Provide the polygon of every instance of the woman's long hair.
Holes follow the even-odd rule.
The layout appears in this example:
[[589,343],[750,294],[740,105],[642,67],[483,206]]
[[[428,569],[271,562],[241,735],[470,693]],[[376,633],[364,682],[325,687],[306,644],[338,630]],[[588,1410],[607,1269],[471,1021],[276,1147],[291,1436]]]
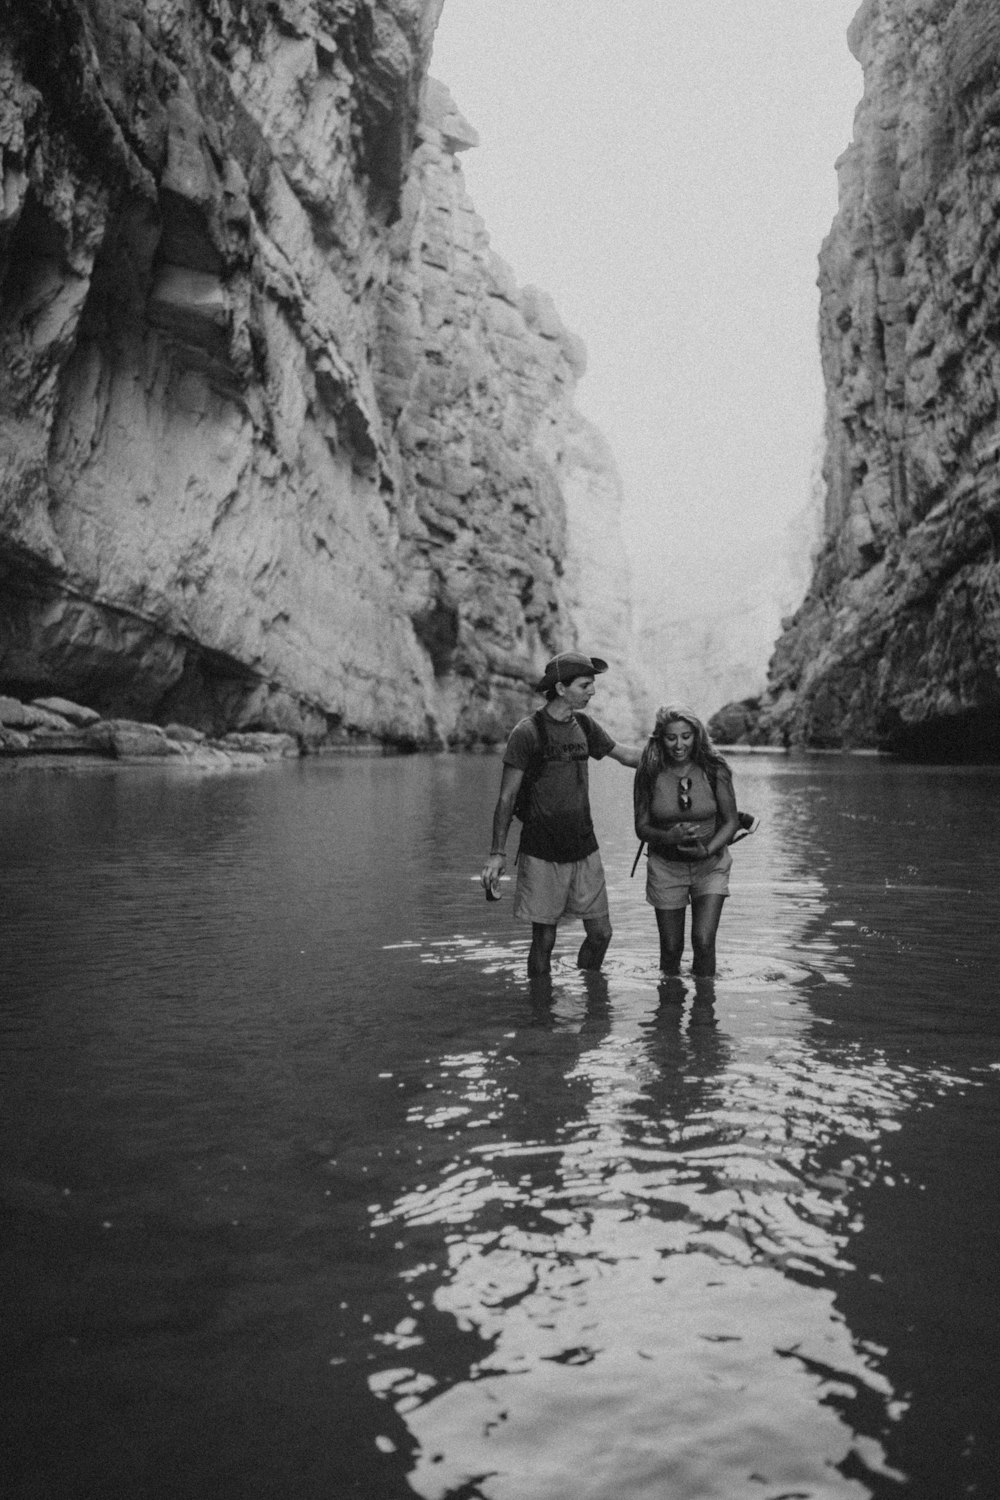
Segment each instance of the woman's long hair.
[[703,770],[713,784],[721,777],[732,780],[731,770],[725,760],[715,747],[703,722],[687,708],[676,704],[669,704],[658,709],[653,730],[643,750],[635,780],[635,798],[637,805],[641,799],[648,806],[658,774],[670,763],[666,751],[663,738],[667,725],[672,721],[681,720],[690,725],[694,733],[691,757],[693,762]]

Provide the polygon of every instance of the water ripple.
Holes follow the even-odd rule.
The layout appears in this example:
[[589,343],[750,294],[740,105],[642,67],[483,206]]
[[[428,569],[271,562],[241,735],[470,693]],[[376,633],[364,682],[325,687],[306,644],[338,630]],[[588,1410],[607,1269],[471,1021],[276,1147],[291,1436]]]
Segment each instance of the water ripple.
[[[855,1341],[834,1307],[833,1284],[852,1269],[851,1243],[864,1224],[857,1191],[879,1175],[879,1144],[907,1111],[928,1107],[935,1093],[969,1087],[970,1080],[941,1068],[932,1077],[849,1043],[832,1049],[818,1067],[815,1048],[796,1036],[761,1033],[738,1058],[721,1051],[722,1066],[703,1073],[696,1050],[678,1053],[679,1083],[695,1091],[682,1113],[664,1108],[669,1093],[656,1022],[647,1012],[611,1024],[565,1071],[566,1087],[583,1087],[581,1110],[554,1141],[508,1136],[518,1061],[506,1047],[442,1059],[432,1098],[411,1105],[409,1121],[439,1132],[462,1121],[462,1150],[428,1179],[372,1211],[375,1227],[444,1232],[448,1268],[434,1276],[433,1318],[446,1314],[483,1349],[459,1388],[419,1364],[380,1373],[372,1388],[396,1406],[420,1445],[411,1484],[430,1500],[469,1490],[493,1500],[543,1500],[612,1494],[612,1473],[631,1495],[734,1496],[752,1479],[766,1493],[848,1496],[870,1493],[860,1475],[902,1485],[878,1441],[847,1421],[864,1392],[871,1427],[888,1430],[906,1411],[869,1350]],[[407,1335],[419,1338],[424,1319],[417,1313]],[[481,1144],[468,1132],[477,1126],[491,1135]],[[537,1464],[542,1425],[547,1462]],[[558,1437],[572,1409],[571,1436]],[[711,1446],[711,1473],[701,1456]]]
[[616,931],[602,976],[575,970],[579,930],[561,929],[550,981],[525,981],[527,937],[506,900],[488,907],[474,879],[497,780],[495,762],[447,756],[284,767],[252,779],[176,780],[149,770],[6,786],[0,897],[8,927],[0,952],[0,1075],[9,1117],[0,1171],[14,1298],[9,1341],[18,1363],[11,1428],[33,1492],[146,1493],[168,1450],[192,1494],[417,1495],[432,1500],[787,1500],[991,1493],[995,1478],[995,1138],[1000,1109],[999,957],[1000,809],[996,773],[759,758],[739,767],[740,798],[762,815],[761,830],[737,849],[716,981],[660,980],[654,919],[634,879],[629,781],[616,766],[594,767],[595,807]]

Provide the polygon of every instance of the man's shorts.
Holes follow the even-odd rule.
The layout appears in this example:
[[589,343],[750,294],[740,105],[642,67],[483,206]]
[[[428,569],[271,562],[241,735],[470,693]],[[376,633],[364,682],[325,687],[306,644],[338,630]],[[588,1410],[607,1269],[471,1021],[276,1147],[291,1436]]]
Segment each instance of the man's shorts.
[[564,917],[575,917],[585,920],[607,917],[609,911],[605,876],[599,852],[595,852],[581,861],[567,863],[550,862],[526,855],[519,856],[514,908],[515,919],[554,926]]
[[667,860],[657,854],[650,853],[647,860],[646,901],[657,909],[683,909],[691,897],[706,895],[729,896],[729,874],[732,864],[732,856],[728,848],[724,849],[706,859],[694,861]]

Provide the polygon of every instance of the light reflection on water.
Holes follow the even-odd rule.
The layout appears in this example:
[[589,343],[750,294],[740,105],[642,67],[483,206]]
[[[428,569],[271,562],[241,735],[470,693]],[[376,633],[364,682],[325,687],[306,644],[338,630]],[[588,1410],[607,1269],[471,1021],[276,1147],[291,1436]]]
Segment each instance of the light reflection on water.
[[[843,1063],[818,1070],[792,1019],[735,1047],[720,1030],[714,1002],[685,985],[665,986],[656,1011],[635,1002],[611,1009],[609,984],[580,976],[577,1014],[567,998],[551,1010],[552,1027],[575,1032],[579,1049],[563,1078],[583,1088],[586,1104],[552,1142],[507,1132],[505,1104],[531,1083],[515,1031],[490,1051],[443,1058],[429,1098],[410,1107],[409,1124],[439,1131],[486,1129],[494,1139],[466,1147],[430,1180],[372,1209],[374,1223],[401,1236],[435,1225],[445,1237],[447,1261],[433,1270],[432,1306],[476,1334],[484,1350],[460,1385],[425,1356],[420,1317],[426,1274],[416,1277],[415,1313],[381,1336],[401,1359],[371,1377],[372,1390],[395,1403],[419,1443],[413,1488],[436,1500],[475,1484],[483,1495],[553,1500],[563,1496],[733,1496],[752,1481],[768,1494],[867,1495],[866,1477],[899,1482],[878,1438],[905,1410],[864,1341],[855,1341],[835,1306],[830,1274],[850,1270],[849,1243],[862,1221],[848,1198],[877,1174],[879,1142],[927,1090],[953,1088],[958,1080],[941,1071],[932,1080],[847,1048]],[[850,1419],[859,1394],[864,1396],[867,1432]]]
[[592,779],[617,931],[603,975],[575,971],[576,929],[560,940],[551,986],[524,980],[525,934],[474,885],[498,775],[495,760],[444,758],[293,766],[217,781],[138,771],[0,781],[5,830],[2,1079],[12,1122],[1,1158],[11,1235],[4,1265],[22,1291],[14,1324],[21,1495],[82,1496],[93,1484],[145,1493],[509,1500],[990,1495],[996,1467],[995,1135],[1000,1064],[996,1016],[999,773],[909,769],[865,761],[752,759],[736,763],[741,804],[762,814],[762,830],[734,852],[733,896],[722,919],[718,981],[658,980],[654,923],[632,864],[627,773],[601,765]]

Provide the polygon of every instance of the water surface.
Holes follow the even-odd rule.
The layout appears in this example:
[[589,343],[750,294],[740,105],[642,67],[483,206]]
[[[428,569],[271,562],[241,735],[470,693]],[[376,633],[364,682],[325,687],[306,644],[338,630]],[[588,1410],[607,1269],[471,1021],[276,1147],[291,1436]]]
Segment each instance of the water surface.
[[996,1132],[1000,1102],[997,998],[1000,770],[903,767],[868,758],[739,758],[739,803],[762,814],[761,831],[736,849],[716,984],[659,980],[654,919],[631,867],[630,774],[607,762],[591,773],[616,932],[602,976],[577,973],[578,924],[561,935],[550,988],[525,980],[526,933],[477,887],[500,766],[490,757],[313,761],[223,777],[142,768],[8,774],[0,779],[3,1255],[11,1497],[199,1496],[461,1500],[755,1500],[997,1494]]

